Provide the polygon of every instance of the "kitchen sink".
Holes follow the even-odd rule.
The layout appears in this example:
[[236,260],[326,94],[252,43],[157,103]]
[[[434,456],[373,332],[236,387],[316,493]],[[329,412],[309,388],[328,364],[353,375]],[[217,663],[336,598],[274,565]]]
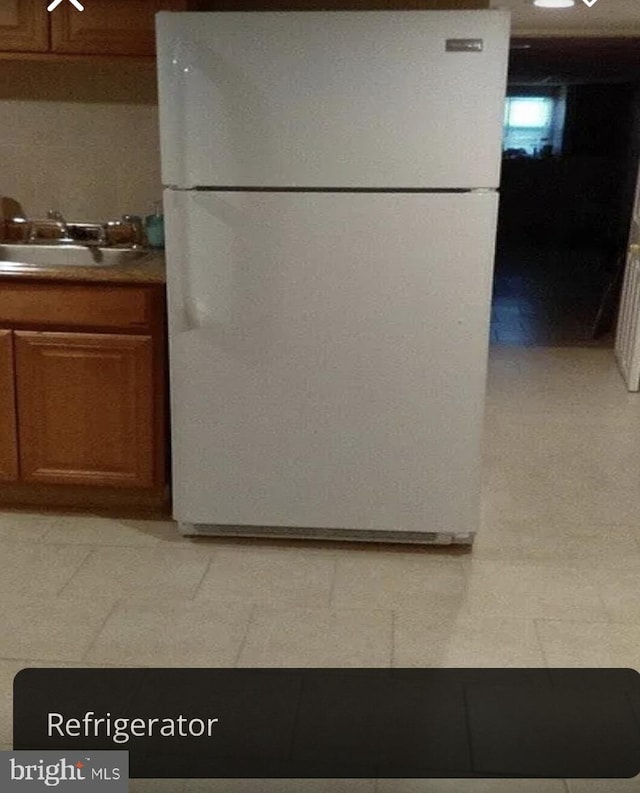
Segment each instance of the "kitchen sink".
[[139,263],[146,257],[151,255],[150,250],[126,248],[114,248],[68,244],[61,245],[35,244],[0,244],[0,266],[7,263],[30,267],[55,267],[66,266],[89,267],[108,267]]

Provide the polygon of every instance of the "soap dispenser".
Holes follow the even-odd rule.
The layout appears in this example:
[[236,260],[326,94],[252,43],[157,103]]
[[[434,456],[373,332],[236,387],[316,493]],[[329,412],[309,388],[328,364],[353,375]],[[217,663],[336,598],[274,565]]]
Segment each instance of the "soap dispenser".
[[145,228],[148,241],[150,247],[159,249],[164,248],[164,218],[162,212],[162,202],[155,202],[154,207],[154,213],[145,217]]

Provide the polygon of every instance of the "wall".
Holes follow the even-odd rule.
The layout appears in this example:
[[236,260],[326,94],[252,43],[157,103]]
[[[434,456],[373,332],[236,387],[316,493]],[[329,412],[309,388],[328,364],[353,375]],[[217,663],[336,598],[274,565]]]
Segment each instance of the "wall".
[[60,209],[69,220],[104,220],[116,218],[126,213],[145,214],[161,196],[155,67],[153,63],[48,63],[0,61],[0,195],[18,199],[28,217],[42,217],[49,208]]
[[[601,215],[608,215],[610,227],[614,236],[624,242],[627,238],[637,165],[638,127],[634,114],[639,90],[637,85],[629,84],[613,85],[579,85],[569,87],[565,133],[564,150],[570,156],[581,161],[585,172],[589,171],[592,158],[608,157],[611,161],[611,172],[617,174],[614,193],[608,198],[601,200]],[[593,183],[593,193],[598,192],[599,184]]]
[[567,100],[567,112],[563,148],[566,154],[574,156],[618,156],[626,150],[629,133],[629,124],[633,99],[636,89],[634,85],[627,84],[609,85],[569,85]]
[[625,227],[621,231],[626,245],[628,238],[628,232],[631,222],[635,193],[640,165],[640,86],[637,84],[631,107],[631,115],[629,127],[629,136],[627,144],[627,164],[624,181],[621,191],[621,200],[626,211],[622,216]]

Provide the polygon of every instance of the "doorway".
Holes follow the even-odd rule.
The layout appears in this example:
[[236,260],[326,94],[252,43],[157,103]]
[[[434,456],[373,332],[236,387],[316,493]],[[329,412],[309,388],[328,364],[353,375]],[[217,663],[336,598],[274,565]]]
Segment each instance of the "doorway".
[[601,346],[612,347],[640,154],[640,39],[513,39],[512,44],[507,97],[491,333],[492,344],[539,346]]

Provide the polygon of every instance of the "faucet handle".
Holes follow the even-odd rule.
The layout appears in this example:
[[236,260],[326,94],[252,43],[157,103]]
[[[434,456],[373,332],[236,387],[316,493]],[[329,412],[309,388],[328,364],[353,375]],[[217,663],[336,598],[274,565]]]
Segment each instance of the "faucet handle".
[[46,220],[32,220],[30,224],[29,242],[33,243],[48,242],[67,242],[71,241],[68,233],[67,223],[61,213],[55,210],[48,210]]
[[122,216],[122,222],[128,224],[131,230],[131,240],[134,247],[144,247],[146,244],[146,235],[144,225],[141,217],[139,216],[126,214]]
[[17,216],[6,218],[0,222],[2,229],[2,243],[25,243],[29,240],[31,232],[31,224],[28,218]]

